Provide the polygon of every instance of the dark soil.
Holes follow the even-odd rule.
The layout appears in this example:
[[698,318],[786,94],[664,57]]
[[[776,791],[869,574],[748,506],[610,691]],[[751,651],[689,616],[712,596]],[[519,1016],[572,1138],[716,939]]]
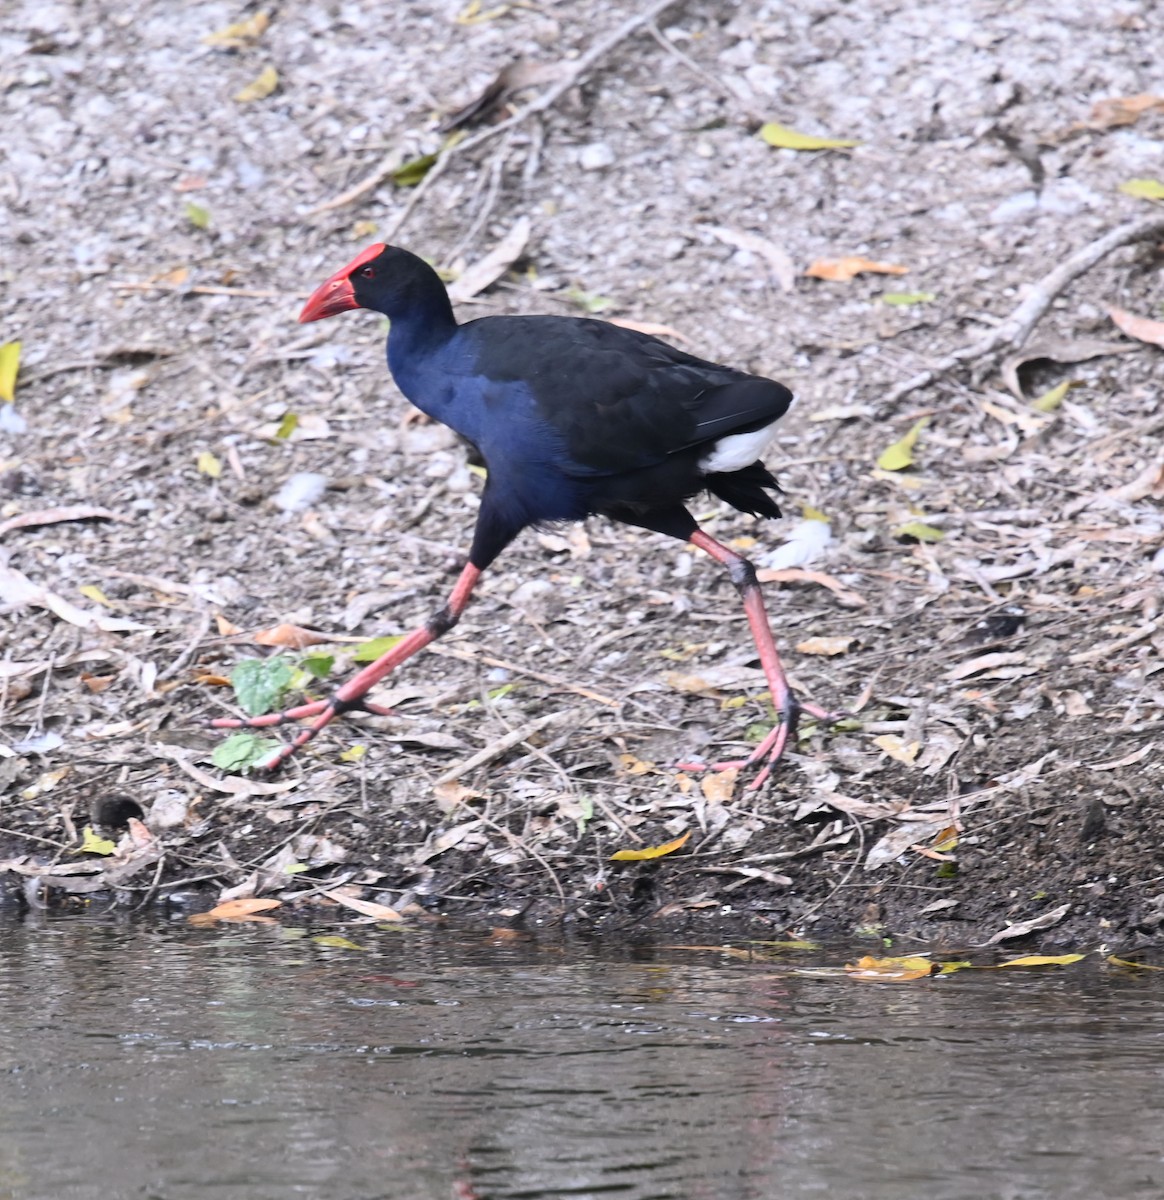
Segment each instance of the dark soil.
[[[889,406],[893,386],[999,324],[1046,271],[1109,228],[1153,210],[1118,187],[1132,178],[1164,178],[1164,106],[1112,125],[1097,101],[1163,91],[1160,12],[1141,4],[715,3],[677,0],[659,19],[675,55],[644,30],[627,37],[553,107],[452,160],[393,235],[410,193],[386,169],[442,147],[437,125],[515,60],[570,61],[637,9],[605,0],[527,4],[295,4],[238,49],[207,47],[202,37],[254,13],[219,3],[75,6],[15,0],[0,13],[0,341],[23,343],[15,406],[0,420],[0,520],[93,505],[109,516],[1,526],[0,836],[10,895],[37,904],[209,904],[224,892],[328,904],[327,889],[421,913],[477,914],[495,923],[560,921],[635,932],[690,923],[707,935],[865,932],[960,947],[1034,920],[1025,941],[1130,947],[1158,942],[1164,917],[1164,623],[1162,351],[1122,337],[1106,309],[1164,317],[1164,259],[1150,243],[1119,250],[1064,291],[1034,333],[1016,395],[1000,373],[951,372]],[[441,605],[463,560],[481,481],[451,433],[416,421],[384,370],[381,322],[364,313],[297,328],[300,299],[369,242],[388,235],[456,272],[488,253],[525,216],[533,227],[519,259],[461,313],[586,312],[672,327],[701,355],[782,379],[800,398],[770,462],[788,494],[785,521],[761,523],[709,501],[697,515],[764,566],[782,543],[804,544],[803,507],[825,514],[832,536],[799,578],[767,586],[770,610],[795,685],[817,703],[857,714],[839,729],[810,728],[762,790],[667,769],[665,763],[738,754],[772,719],[735,591],[709,561],[666,539],[604,524],[524,535],[489,574],[460,627],[386,683],[394,715],[336,722],[272,785],[215,770],[208,719],[237,710],[222,680],[242,658],[266,655],[253,635],[286,622],[349,637],[404,633]],[[861,142],[846,152],[774,150],[755,135],[760,119]],[[802,274],[814,260],[857,255],[910,270],[832,283]],[[139,808],[147,822],[113,857],[79,852],[87,823],[117,838]],[[436,782],[482,749],[550,713],[559,717],[450,783]],[[298,472],[324,477],[309,508],[279,507],[280,488]],[[909,469],[878,469],[878,455],[925,417]],[[685,847],[655,862],[612,862],[614,850],[659,845],[689,831]],[[29,586],[135,628],[104,631]],[[248,104],[234,97],[270,65],[279,89]],[[1078,385],[1047,415],[1029,401],[1068,379]],[[350,203],[312,212],[369,176],[379,181]],[[351,643],[339,643],[332,683],[350,669]],[[928,302],[886,304],[885,293],[932,293]],[[781,254],[796,267],[791,291],[779,283]],[[932,543],[905,528],[917,521],[942,531]],[[1097,338],[1128,352],[1086,355]]]

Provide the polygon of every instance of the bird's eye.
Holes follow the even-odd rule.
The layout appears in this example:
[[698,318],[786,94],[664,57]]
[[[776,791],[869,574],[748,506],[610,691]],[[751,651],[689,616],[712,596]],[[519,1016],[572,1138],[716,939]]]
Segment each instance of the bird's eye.
[[368,279],[374,278],[374,268],[370,265],[365,265],[359,270],[358,274],[362,277]]

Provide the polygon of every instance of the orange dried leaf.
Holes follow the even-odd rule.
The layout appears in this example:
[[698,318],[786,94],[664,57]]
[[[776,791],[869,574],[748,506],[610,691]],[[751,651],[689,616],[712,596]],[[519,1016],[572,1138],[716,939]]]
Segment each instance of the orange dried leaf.
[[1087,126],[1094,129],[1104,129],[1132,125],[1147,111],[1158,108],[1164,109],[1164,96],[1146,93],[1126,97],[1106,98],[1094,103]]
[[876,261],[860,256],[849,256],[836,259],[817,259],[805,271],[805,275],[825,280],[842,282],[852,280],[857,274],[868,273],[902,275],[908,272],[909,268],[904,266]]
[[691,340],[683,334],[669,325],[650,322],[641,322],[620,318],[610,318],[608,323],[654,337],[669,337],[685,345],[692,345]]
[[205,686],[226,687],[230,687],[231,683],[229,678],[213,672],[200,672],[194,675],[193,682]]
[[226,901],[216,906],[203,915],[216,919],[240,919],[245,918],[280,907],[282,902],[274,899],[264,899],[256,897],[250,897]]
[[864,956],[855,964],[845,964],[845,970],[849,977],[857,980],[881,982],[900,982],[911,981],[928,976],[933,972],[934,963],[928,959],[915,956],[877,959],[871,956]]
[[735,783],[739,773],[739,768],[729,768],[725,770],[710,773],[702,777],[700,784],[701,790],[705,798],[712,803],[727,803],[732,799]]
[[215,620],[218,633],[221,636],[235,636],[243,632],[240,628],[220,613],[215,613]]
[[693,831],[689,830],[677,838],[658,846],[636,849],[620,850],[611,855],[611,861],[640,861],[658,858],[673,853],[685,845],[690,838]]
[[854,636],[813,636],[797,644],[794,648],[799,652],[807,655],[828,656],[834,656],[843,654],[850,650],[858,641]]
[[1164,322],[1137,316],[1120,308],[1111,307],[1107,310],[1112,320],[1125,334],[1137,340],[1164,348]]
[[272,628],[257,632],[253,639],[256,644],[281,647],[297,650],[305,649],[310,646],[327,643],[333,639],[316,631],[288,623],[282,623]]

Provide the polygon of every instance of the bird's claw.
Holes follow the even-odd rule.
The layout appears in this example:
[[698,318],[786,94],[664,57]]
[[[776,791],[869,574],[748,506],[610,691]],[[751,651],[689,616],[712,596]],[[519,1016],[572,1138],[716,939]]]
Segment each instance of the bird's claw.
[[761,768],[747,786],[749,791],[762,787],[794,738],[802,716],[807,716],[823,725],[832,725],[850,715],[844,712],[830,712],[817,706],[800,700],[794,695],[790,695],[787,702],[777,711],[777,723],[747,758],[706,763],[673,763],[674,769],[687,772],[741,770],[763,763]]

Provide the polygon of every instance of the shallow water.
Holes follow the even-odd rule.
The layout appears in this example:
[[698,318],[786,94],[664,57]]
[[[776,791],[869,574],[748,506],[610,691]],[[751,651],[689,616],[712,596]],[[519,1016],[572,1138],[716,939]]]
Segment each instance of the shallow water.
[[783,976],[775,967],[659,947],[612,953],[554,942],[497,945],[474,934],[347,931],[365,952],[320,946],[302,931],[273,926],[132,925],[100,920],[50,919],[0,923],[0,1199],[5,1200],[185,1200],[188,1196],[242,1200],[426,1200],[430,1197],[727,1200],[828,1195],[843,1200],[1120,1197],[1164,1196],[1164,975],[1105,971],[1086,963],[1047,972],[972,972],[896,985]]

